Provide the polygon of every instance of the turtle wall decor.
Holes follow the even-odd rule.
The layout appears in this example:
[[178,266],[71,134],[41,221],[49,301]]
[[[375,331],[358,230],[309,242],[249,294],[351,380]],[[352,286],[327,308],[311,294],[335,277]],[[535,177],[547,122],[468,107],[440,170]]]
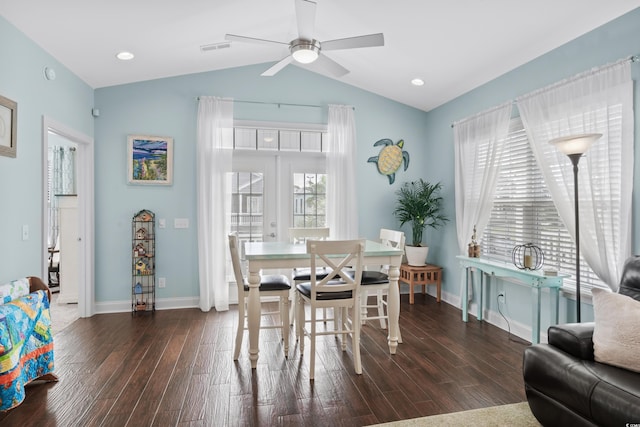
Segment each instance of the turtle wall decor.
[[410,156],[408,152],[403,150],[404,140],[399,140],[395,145],[391,139],[385,138],[377,141],[374,145],[374,147],[383,145],[383,147],[378,155],[369,158],[367,162],[375,163],[380,174],[388,176],[390,186],[395,180],[395,173],[404,162],[404,171],[406,171],[409,165]]

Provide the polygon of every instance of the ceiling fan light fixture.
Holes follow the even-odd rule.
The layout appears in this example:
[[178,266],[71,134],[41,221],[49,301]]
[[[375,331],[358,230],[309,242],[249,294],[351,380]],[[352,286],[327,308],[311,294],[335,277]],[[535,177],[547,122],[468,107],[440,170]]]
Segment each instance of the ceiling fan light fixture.
[[298,39],[291,43],[290,48],[291,53],[293,58],[298,62],[304,64],[308,64],[314,62],[318,57],[320,49],[320,44],[315,40],[310,41],[302,40]]

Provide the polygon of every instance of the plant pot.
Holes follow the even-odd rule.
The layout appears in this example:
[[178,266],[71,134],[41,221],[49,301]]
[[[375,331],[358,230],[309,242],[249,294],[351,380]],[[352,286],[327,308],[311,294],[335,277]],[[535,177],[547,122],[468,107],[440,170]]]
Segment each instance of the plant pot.
[[405,246],[405,251],[408,265],[413,266],[422,266],[426,265],[426,261],[429,249],[429,246],[410,246]]

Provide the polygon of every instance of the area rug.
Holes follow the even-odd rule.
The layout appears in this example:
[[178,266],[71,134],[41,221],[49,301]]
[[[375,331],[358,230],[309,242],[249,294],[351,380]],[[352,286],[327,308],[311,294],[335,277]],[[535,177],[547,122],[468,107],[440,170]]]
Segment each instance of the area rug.
[[530,410],[527,402],[511,404],[458,412],[399,421],[387,423],[377,424],[374,426],[381,427],[428,427],[461,426],[488,427],[539,427],[540,425]]

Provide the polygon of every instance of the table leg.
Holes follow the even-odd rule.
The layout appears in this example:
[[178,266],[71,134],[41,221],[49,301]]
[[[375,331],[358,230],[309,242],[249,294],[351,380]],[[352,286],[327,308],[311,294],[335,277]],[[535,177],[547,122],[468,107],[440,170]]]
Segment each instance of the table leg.
[[559,321],[559,288],[555,287],[556,288],[549,288],[550,297],[551,311],[550,309],[551,320],[552,324],[557,325]]
[[390,354],[396,354],[396,350],[398,345],[398,341],[400,300],[398,281],[399,277],[399,269],[398,265],[391,265],[389,268],[389,280],[388,303],[387,311],[388,309],[389,333],[388,342]]
[[540,311],[541,295],[540,288],[534,285],[532,288],[532,303],[533,301],[532,310],[532,339],[531,343],[535,344],[539,343],[540,333]]
[[468,319],[468,289],[469,273],[470,269],[464,266],[464,275],[461,281],[461,286],[463,287],[462,292],[462,320],[467,323]]
[[481,271],[480,274],[480,279],[478,296],[477,309],[478,307],[477,316],[477,320],[482,322],[483,318],[483,304],[484,300],[483,296],[484,290],[485,273]]
[[251,367],[255,370],[259,355],[259,341],[260,315],[261,309],[259,293],[260,277],[259,270],[255,271],[251,271],[251,265],[249,265],[249,286],[248,309],[248,322],[249,344],[249,358],[251,363]]

